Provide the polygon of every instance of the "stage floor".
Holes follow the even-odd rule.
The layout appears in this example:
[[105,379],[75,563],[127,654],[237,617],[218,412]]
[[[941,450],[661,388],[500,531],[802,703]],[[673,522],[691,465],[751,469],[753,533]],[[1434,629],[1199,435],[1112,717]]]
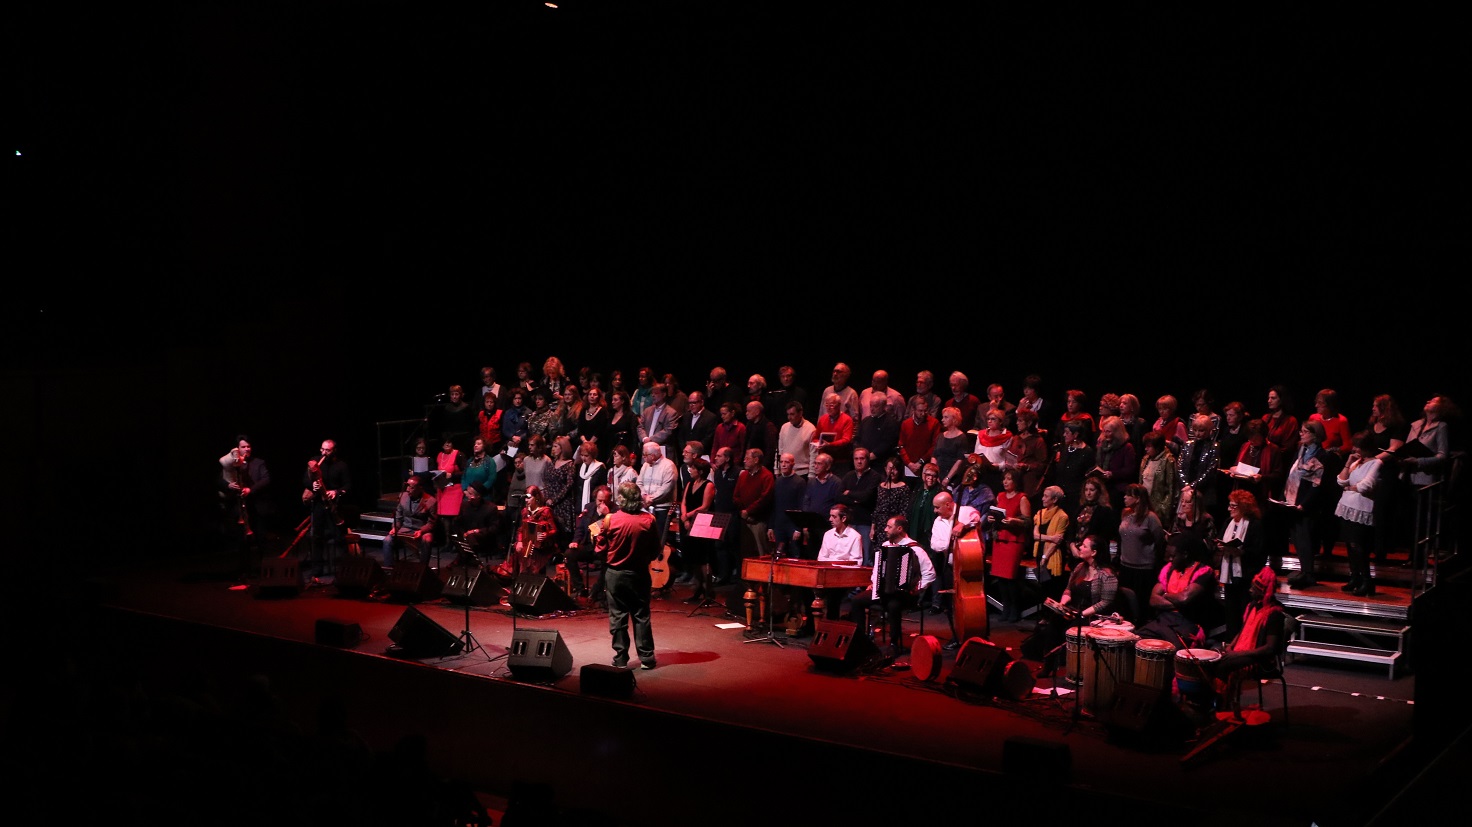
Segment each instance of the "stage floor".
[[[1029,691],[994,696],[948,679],[956,653],[942,650],[940,673],[931,681],[892,666],[839,664],[810,658],[808,638],[764,640],[766,629],[721,628],[743,620],[719,605],[695,610],[684,587],[654,605],[658,668],[634,673],[630,698],[609,697],[604,684],[582,687],[581,667],[611,662],[607,614],[594,608],[524,618],[499,605],[465,607],[440,598],[411,604],[382,598],[342,597],[331,584],[265,598],[257,587],[229,579],[224,559],[203,554],[94,574],[89,589],[101,618],[85,632],[107,646],[115,634],[132,635],[135,659],[157,673],[218,669],[268,674],[306,724],[325,695],[345,699],[354,726],[375,749],[385,750],[408,732],[425,736],[430,767],[490,795],[510,796],[518,783],[549,783],[567,809],[604,813],[623,824],[746,823],[764,820],[766,801],[784,800],[782,812],[904,814],[906,807],[888,799],[899,794],[919,816],[964,811],[1048,815],[1061,807],[1086,814],[1103,806],[1137,808],[1130,820],[1157,809],[1204,823],[1363,824],[1413,771],[1402,764],[1412,732],[1416,675],[1408,668],[1391,681],[1379,667],[1337,662],[1292,663],[1287,667],[1289,721],[1283,725],[1281,689],[1269,685],[1263,695],[1272,721],[1213,740],[1210,730],[1173,737],[1176,708],[1112,725],[1079,708],[1068,684],[1040,678]],[[406,658],[392,651],[391,629],[414,612],[423,614],[447,637],[459,637],[467,628],[482,648],[448,657]],[[529,678],[509,668],[508,646],[531,630],[554,632],[571,657],[565,674]],[[1006,624],[993,612],[989,640],[1031,672],[1039,666],[1018,651],[1036,618]],[[906,630],[949,639],[945,616],[914,613],[906,617]],[[319,620],[361,630],[361,639],[346,646],[318,642]],[[646,796],[630,786],[658,778],[657,806],[626,807]]]

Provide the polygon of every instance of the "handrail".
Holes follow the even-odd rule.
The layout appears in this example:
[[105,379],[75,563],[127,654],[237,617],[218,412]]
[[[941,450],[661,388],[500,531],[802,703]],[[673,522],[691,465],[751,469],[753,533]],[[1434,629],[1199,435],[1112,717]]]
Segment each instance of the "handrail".
[[[404,467],[404,461],[412,457],[412,451],[407,451],[407,447],[420,436],[427,425],[427,418],[390,420],[376,422],[378,460],[377,467],[378,489],[377,493],[379,497],[386,491],[398,489],[398,471]],[[396,470],[394,484],[388,486],[385,473],[391,462]],[[392,450],[386,449],[385,433],[389,430],[393,430],[395,437]]]

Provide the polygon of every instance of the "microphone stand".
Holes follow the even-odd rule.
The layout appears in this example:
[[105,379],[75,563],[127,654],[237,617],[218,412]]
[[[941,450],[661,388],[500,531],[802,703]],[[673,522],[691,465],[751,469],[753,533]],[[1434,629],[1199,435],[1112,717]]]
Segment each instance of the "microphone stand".
[[785,648],[786,643],[775,636],[773,623],[774,609],[774,584],[775,572],[780,556],[780,543],[774,543],[769,565],[765,611],[767,623],[767,632],[764,637],[747,639],[742,643],[767,642],[774,644],[780,648]]
[[[1050,682],[1050,698],[1061,707],[1062,703],[1059,699],[1057,671],[1055,667]],[[1066,641],[1054,647],[1043,656],[1043,661],[1045,665],[1061,650],[1066,646]]]
[[[1074,701],[1070,722],[1064,731],[1066,735],[1081,720],[1081,704],[1083,691],[1082,682],[1082,647],[1075,659],[1075,664],[1078,669],[1080,687],[1075,690]],[[1077,611],[1075,618],[1075,628],[1081,642],[1085,637],[1083,630],[1084,622],[1082,611]],[[1065,658],[1065,677],[1067,674],[1066,656]]]

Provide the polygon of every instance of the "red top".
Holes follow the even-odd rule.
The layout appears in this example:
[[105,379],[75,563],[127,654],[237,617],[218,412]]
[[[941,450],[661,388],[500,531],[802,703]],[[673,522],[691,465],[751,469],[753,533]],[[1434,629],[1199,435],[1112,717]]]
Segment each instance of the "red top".
[[1327,450],[1332,450],[1342,454],[1347,454],[1350,448],[1352,439],[1352,430],[1348,419],[1342,414],[1338,414],[1328,419],[1323,418],[1317,412],[1309,417],[1310,421],[1319,421],[1323,423],[1326,435],[1321,447]]
[[775,477],[769,469],[762,465],[755,474],[747,470],[743,470],[738,477],[732,494],[733,502],[738,511],[746,511],[751,518],[759,520],[764,519],[773,502],[775,482]]
[[907,465],[926,460],[932,455],[934,446],[942,430],[940,421],[933,416],[928,416],[924,423],[917,424],[913,416],[909,416],[901,423],[898,449],[901,457]]

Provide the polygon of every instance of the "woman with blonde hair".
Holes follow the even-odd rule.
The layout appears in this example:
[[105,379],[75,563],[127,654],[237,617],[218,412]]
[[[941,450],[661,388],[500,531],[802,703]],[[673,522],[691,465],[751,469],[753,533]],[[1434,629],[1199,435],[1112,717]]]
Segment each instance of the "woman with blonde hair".
[[1062,549],[1068,535],[1069,516],[1061,504],[1065,495],[1062,487],[1051,485],[1043,489],[1041,496],[1041,508],[1035,512],[1032,519],[1035,555],[1037,560],[1036,576],[1045,595],[1056,600],[1061,594],[1065,584],[1060,578],[1065,572],[1066,554]]
[[555,356],[550,356],[544,361],[540,383],[541,387],[546,388],[554,398],[561,394],[565,386],[576,383],[571,382],[560,359]]

